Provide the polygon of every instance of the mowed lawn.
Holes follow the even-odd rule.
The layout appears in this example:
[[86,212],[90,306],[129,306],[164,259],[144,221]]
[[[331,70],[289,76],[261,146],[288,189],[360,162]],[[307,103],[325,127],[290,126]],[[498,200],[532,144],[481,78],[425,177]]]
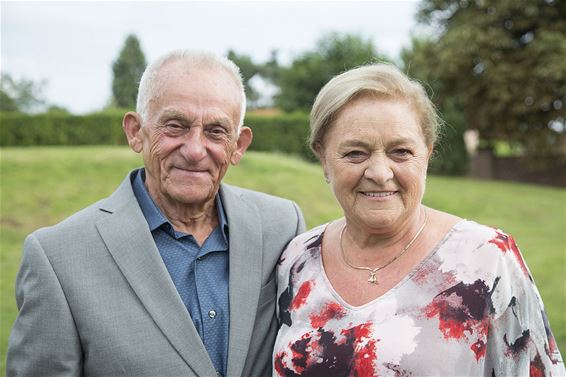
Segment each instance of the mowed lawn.
[[[129,171],[142,163],[141,158],[126,147],[35,147],[31,148],[0,148],[0,264],[0,370],[4,373],[8,335],[17,311],[14,296],[14,282],[21,255],[21,246],[25,235],[39,227],[54,224],[81,208],[111,193]],[[560,349],[566,353],[566,249],[566,190],[532,185],[429,176],[425,203],[429,206],[489,225],[496,226],[515,236],[542,295],[551,324]],[[317,165],[284,155],[248,152],[239,166],[231,169],[226,178],[227,182],[289,198],[299,203],[305,215],[309,227],[337,218],[342,214],[328,186],[324,182],[321,170]]]

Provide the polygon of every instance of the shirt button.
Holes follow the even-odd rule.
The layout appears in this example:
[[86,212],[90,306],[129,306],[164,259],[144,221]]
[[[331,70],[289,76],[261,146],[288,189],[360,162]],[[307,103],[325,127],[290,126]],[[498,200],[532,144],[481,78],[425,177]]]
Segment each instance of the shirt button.
[[215,310],[211,310],[208,312],[208,316],[213,319],[215,318],[217,314]]

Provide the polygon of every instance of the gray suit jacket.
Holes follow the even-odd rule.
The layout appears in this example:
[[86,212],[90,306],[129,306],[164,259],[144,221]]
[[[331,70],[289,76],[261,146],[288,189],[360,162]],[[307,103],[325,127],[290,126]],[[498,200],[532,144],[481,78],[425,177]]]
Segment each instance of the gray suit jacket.
[[[34,232],[25,240],[22,264],[16,280],[16,299],[20,311],[10,335],[6,376],[215,376],[215,370],[189,315],[179,296],[159,253],[132,190],[130,174],[111,196],[84,209],[57,225]],[[228,376],[266,376],[271,374],[271,356],[276,330],[274,317],[276,288],[274,277],[274,268],[281,251],[292,238],[304,230],[304,221],[298,207],[290,201],[222,184],[220,192],[229,225],[229,297],[230,307],[229,346],[227,372]]]

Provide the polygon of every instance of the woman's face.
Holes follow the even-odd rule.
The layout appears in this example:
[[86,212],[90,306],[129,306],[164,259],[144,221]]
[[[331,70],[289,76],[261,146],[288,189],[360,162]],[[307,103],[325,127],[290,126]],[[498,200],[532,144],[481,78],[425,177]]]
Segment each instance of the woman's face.
[[325,175],[330,181],[333,191],[345,214],[348,224],[377,233],[395,232],[410,219],[420,204],[424,193],[427,167],[432,147],[426,145],[417,116],[413,109],[403,101],[379,98],[369,95],[364,95],[347,104],[339,113],[334,123],[324,136],[321,154],[321,160]]

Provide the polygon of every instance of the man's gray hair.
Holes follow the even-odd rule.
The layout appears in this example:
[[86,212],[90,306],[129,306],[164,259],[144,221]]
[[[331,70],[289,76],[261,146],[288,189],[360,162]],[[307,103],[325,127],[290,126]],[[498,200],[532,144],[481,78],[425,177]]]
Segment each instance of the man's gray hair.
[[188,67],[211,69],[223,69],[232,76],[241,93],[241,112],[238,127],[239,132],[244,121],[246,106],[246,97],[242,78],[239,67],[228,58],[216,55],[210,52],[194,50],[179,49],[162,56],[147,66],[140,80],[136,106],[136,111],[144,121],[149,118],[149,104],[158,94],[158,88],[159,74],[162,67],[170,62],[181,61]]

